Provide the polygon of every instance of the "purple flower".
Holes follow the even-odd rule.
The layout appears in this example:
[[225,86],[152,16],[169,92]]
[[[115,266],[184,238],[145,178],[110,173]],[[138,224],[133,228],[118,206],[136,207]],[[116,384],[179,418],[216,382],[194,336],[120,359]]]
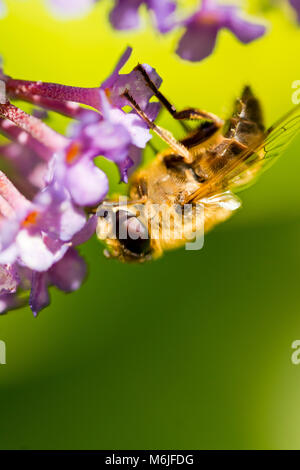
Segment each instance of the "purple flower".
[[289,0],[291,5],[296,11],[298,23],[300,24],[300,0]]
[[[83,212],[74,207],[66,191],[57,188],[55,184],[48,187],[37,195],[33,202],[26,201],[15,189],[14,199],[19,202],[18,206],[12,206],[13,214],[1,223],[0,246],[0,264],[10,264],[19,261],[22,265],[36,271],[45,271],[62,258],[67,250],[70,242],[74,235],[84,228],[86,218]],[[7,190],[8,183],[2,174],[3,183],[0,187],[0,193],[2,200],[8,203]]]
[[[47,128],[41,120],[30,116],[7,103],[2,108],[2,114],[11,119],[0,119],[0,131],[14,142],[0,146],[0,151],[10,164],[13,178],[28,189],[28,180],[37,184],[31,200],[24,197],[4,173],[0,172],[0,313],[23,306],[29,299],[27,292],[31,289],[30,304],[35,315],[49,303],[48,285],[54,285],[66,292],[76,290],[80,285],[86,273],[86,266],[73,247],[86,241],[94,233],[96,221],[94,216],[87,220],[84,212],[75,206],[67,189],[56,181],[47,181],[46,176],[49,172],[48,166],[51,161],[55,141],[59,144],[57,148],[68,143],[67,139],[63,140],[51,130]],[[42,166],[42,176],[38,170],[38,166]]]
[[2,160],[6,162],[8,166],[7,170],[7,174],[16,187],[27,197],[32,198],[41,189],[45,187],[46,176],[48,172],[48,167],[47,162],[44,161],[32,151],[25,147],[17,143],[1,144],[0,147],[0,156]]
[[[14,79],[6,75],[0,70],[0,77],[5,82],[7,97],[14,99],[21,99],[56,111],[71,117],[81,118],[85,113],[83,109],[73,108],[78,103],[90,106],[98,111],[102,112],[102,101],[99,91],[104,91],[111,105],[115,107],[122,108],[128,105],[128,101],[123,95],[127,90],[144,111],[149,105],[149,101],[153,95],[153,93],[138,70],[134,69],[129,74],[119,74],[121,69],[129,59],[132,49],[128,47],[120,59],[112,74],[104,81],[100,87],[87,88],[68,86],[53,83],[28,81],[24,80]],[[158,89],[163,81],[155,70],[147,64],[142,64],[150,78]],[[53,142],[55,148],[60,147],[64,147],[65,143],[59,135],[53,131],[51,137],[47,142],[47,146]],[[154,111],[158,112],[158,108],[157,104],[151,104],[154,105],[151,109],[153,120],[155,118]],[[6,118],[11,110],[6,110]]]
[[52,163],[53,168],[51,177],[53,184],[64,187],[69,194],[73,202],[79,206],[93,206],[99,203],[106,195],[108,191],[108,179],[104,172],[97,167],[93,161],[94,153],[87,152],[85,153],[79,142],[73,141],[67,149],[54,155]]
[[79,255],[75,249],[70,248],[61,260],[52,266],[51,269],[46,272],[32,272],[31,289],[29,304],[35,316],[39,313],[38,312],[49,305],[50,299],[48,289],[49,286],[54,286],[67,293],[75,291],[80,287],[86,275],[87,270],[85,261]]
[[3,294],[5,295],[0,295],[0,314],[3,314],[10,310],[14,310],[20,307],[25,306],[27,300],[21,297],[16,294]]
[[[72,292],[79,289],[86,275],[87,269],[85,261],[77,252],[74,248],[70,248],[65,254],[62,259],[53,265],[48,271],[42,272],[38,272],[14,265],[0,265],[0,314],[4,313],[8,310],[24,306],[28,300],[33,313],[36,316],[41,310],[49,305],[50,299],[48,288],[54,286],[67,293]],[[30,290],[30,296],[25,294]]]
[[[88,216],[108,193],[108,180],[106,174],[95,165],[94,157],[101,156],[115,162],[120,171],[121,179],[126,182],[128,170],[139,163],[142,151],[151,137],[148,127],[135,111],[125,112],[122,108],[128,105],[127,99],[123,97],[125,91],[129,92],[152,121],[157,117],[160,106],[157,102],[150,103],[153,93],[145,83],[141,73],[136,69],[126,75],[119,72],[127,61],[132,51],[128,47],[110,77],[98,88],[83,88],[47,83],[16,80],[0,72],[0,131],[10,142],[0,144],[0,155],[6,161],[9,177],[0,171],[0,313],[22,306],[28,301],[35,315],[50,303],[48,286],[55,286],[66,292],[76,290],[81,284],[86,273],[86,265],[74,248],[84,243],[96,232],[97,215]],[[55,131],[42,120],[47,118],[47,108],[74,119],[67,137]],[[9,98],[27,101],[39,106],[41,111],[28,114],[9,102]],[[158,88],[161,83],[160,77],[149,65],[143,65]],[[90,105],[94,110],[82,108],[80,104]]]
[[[104,91],[100,91],[102,115],[89,113],[71,128],[72,143],[68,149],[57,156],[57,163],[56,178],[60,175],[64,180],[63,184],[68,190],[77,204],[82,205],[96,205],[104,198],[108,190],[108,182],[104,173],[93,164],[92,159],[100,155],[115,162],[119,167],[122,181],[127,181],[127,171],[133,164],[132,156],[135,148],[140,149],[145,147],[147,142],[151,139],[151,135],[145,123],[134,113],[127,113],[111,105]],[[156,114],[156,106],[154,110],[151,102],[149,113]],[[85,181],[89,181],[89,187],[87,191]]]
[[55,16],[59,18],[66,19],[78,18],[88,13],[93,7],[97,0],[46,0],[50,10]]
[[[122,96],[127,90],[144,111],[149,104],[149,101],[153,95],[153,93],[150,88],[146,85],[144,79],[139,71],[135,69],[128,74],[120,74],[119,72],[128,60],[132,52],[132,48],[128,47],[117,64],[113,72],[101,85],[100,90],[104,91],[111,105],[120,108],[128,105],[127,99]],[[161,77],[157,74],[156,70],[147,64],[143,64],[143,66],[150,78],[158,89],[161,85],[162,81]],[[157,118],[153,114],[152,119]],[[101,109],[101,101],[100,103],[100,111]]]
[[181,23],[187,28],[178,45],[177,53],[181,58],[191,61],[200,61],[211,54],[215,46],[218,32],[223,28],[229,29],[240,41],[246,44],[262,36],[265,32],[266,28],[262,25],[253,23],[248,21],[241,16],[239,10],[236,6],[222,5],[218,5],[215,0],[203,0],[200,9],[189,18]]
[[48,169],[48,164],[53,152],[30,136],[29,134],[7,119],[0,119],[0,131],[13,142],[0,145],[0,156],[8,164],[7,173],[16,187],[27,197],[31,198],[41,189],[45,187],[46,177]]
[[140,26],[139,15],[139,10],[141,5],[145,5],[154,16],[154,20],[158,29],[162,33],[167,33],[173,26],[174,22],[172,16],[176,8],[176,3],[170,0],[116,0],[116,4],[110,14],[110,20],[114,28],[120,30],[126,30],[136,28]]

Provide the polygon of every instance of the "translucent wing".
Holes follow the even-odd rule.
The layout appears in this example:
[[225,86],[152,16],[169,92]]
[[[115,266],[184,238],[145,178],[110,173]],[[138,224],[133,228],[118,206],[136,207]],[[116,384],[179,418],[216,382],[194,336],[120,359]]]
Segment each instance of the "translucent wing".
[[229,211],[234,211],[241,207],[241,202],[239,198],[230,191],[225,191],[225,192],[211,196],[207,198],[203,198],[201,201],[201,204],[204,204],[204,207],[208,206],[217,208],[221,208],[225,209]]
[[256,176],[264,170],[282,154],[300,130],[300,105],[298,105],[285,115],[266,131],[255,145],[249,147],[216,173],[194,193],[189,196],[189,201],[196,201],[210,194],[218,193],[227,189],[239,190],[243,189],[255,180]]
[[255,149],[251,150],[251,154],[244,160],[247,166],[246,170],[239,172],[239,167],[230,175],[229,184],[231,189],[240,191],[251,184],[255,182],[257,176],[270,167],[285,151],[291,142],[300,130],[300,107],[298,106],[290,112],[267,130],[264,141]]
[[206,198],[202,198],[196,205],[200,205],[204,208],[205,224],[205,233],[212,229],[216,225],[225,221],[232,216],[235,211],[240,208],[241,202],[239,198],[229,190]]

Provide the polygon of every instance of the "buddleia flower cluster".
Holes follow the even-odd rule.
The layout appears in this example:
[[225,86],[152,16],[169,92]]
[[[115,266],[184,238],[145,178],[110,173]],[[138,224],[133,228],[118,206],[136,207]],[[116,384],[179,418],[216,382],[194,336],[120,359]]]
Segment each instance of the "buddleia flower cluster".
[[[129,104],[122,94],[129,90],[134,99],[153,121],[156,117],[160,107],[158,103],[149,101],[153,93],[145,84],[139,71],[135,69],[128,74],[119,73],[131,54],[131,49],[127,48],[112,74],[97,88],[83,88],[15,79],[0,71],[0,131],[7,139],[0,147],[1,167],[5,166],[6,170],[0,172],[0,313],[29,303],[34,316],[49,304],[49,285],[68,292],[78,289],[86,276],[86,264],[77,251],[77,247],[84,243],[94,234],[96,227],[96,217],[89,208],[98,206],[105,197],[109,188],[108,178],[104,172],[97,167],[94,161],[95,157],[101,156],[114,162],[118,167],[121,181],[127,182],[128,170],[140,160],[142,150],[151,137],[148,127],[135,112],[122,109]],[[46,124],[44,118],[48,109],[73,119],[66,135],[60,134]],[[153,68],[144,63],[145,69],[158,88],[162,80]],[[34,110],[30,115],[14,104],[14,100],[32,103]]]
[[[184,8],[180,8],[182,2],[177,2],[173,0],[112,0],[112,8],[109,15],[109,21],[115,30],[123,31],[137,29],[141,26],[141,12],[146,9],[152,18],[154,25],[160,34],[166,34],[174,30],[183,31],[175,51],[182,59],[195,62],[200,61],[207,57],[213,52],[217,39],[219,31],[223,29],[230,30],[244,45],[263,36],[266,31],[265,25],[253,19],[247,17],[241,9],[235,5],[221,3],[217,0],[201,0],[198,6],[192,14],[186,13]],[[104,0],[42,0],[54,16],[61,19],[69,19],[76,18],[86,15],[96,3],[104,2]],[[300,0],[282,0],[279,4],[273,0],[269,0],[270,7],[289,5],[295,16],[296,21],[300,24]]]
[[[182,59],[195,62],[202,60],[211,54],[215,46],[219,31],[223,29],[230,30],[244,45],[263,36],[266,30],[265,26],[246,16],[240,8],[234,5],[220,3],[216,0],[202,0],[197,8],[192,14],[186,13],[184,9],[178,7],[178,3],[173,0],[112,0],[112,8],[109,15],[109,21],[115,30],[123,31],[140,28],[141,22],[140,16],[143,9],[148,10],[155,26],[159,33],[166,34],[175,30],[184,31],[177,45],[176,52]],[[93,8],[95,4],[104,2],[104,0],[41,0],[55,17],[63,20],[79,18],[85,15]],[[289,1],[297,16],[300,24],[300,0],[284,0]],[[0,18],[5,12],[5,1],[0,0]]]
[[[189,61],[200,61],[210,55],[214,49],[219,31],[224,28],[230,30],[241,42],[246,44],[262,36],[266,30],[265,26],[254,22],[244,17],[241,10],[236,6],[219,4],[216,0],[202,0],[194,13],[187,15],[178,8],[177,2],[170,0],[114,0],[114,5],[109,15],[110,22],[114,29],[122,31],[140,28],[140,15],[143,8],[147,9],[153,19],[154,24],[160,34],[165,34],[176,29],[184,30],[175,52],[182,58]],[[66,0],[48,0],[49,9],[58,17],[65,18],[83,15],[89,11],[98,0],[77,0],[73,2]],[[292,3],[298,0],[291,0]]]

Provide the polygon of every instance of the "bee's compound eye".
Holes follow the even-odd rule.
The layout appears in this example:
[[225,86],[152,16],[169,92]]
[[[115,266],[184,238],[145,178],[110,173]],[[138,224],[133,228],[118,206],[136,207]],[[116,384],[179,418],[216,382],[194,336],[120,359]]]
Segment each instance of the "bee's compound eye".
[[128,212],[121,210],[117,212],[117,225],[117,236],[121,244],[127,249],[134,254],[138,255],[145,254],[150,251],[150,242],[147,229],[143,223],[136,217]]

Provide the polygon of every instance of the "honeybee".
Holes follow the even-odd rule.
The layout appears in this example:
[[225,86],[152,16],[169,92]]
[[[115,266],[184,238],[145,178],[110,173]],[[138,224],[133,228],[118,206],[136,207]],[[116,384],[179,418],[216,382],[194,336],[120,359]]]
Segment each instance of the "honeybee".
[[[250,87],[245,87],[240,98],[236,100],[232,116],[225,122],[214,114],[194,108],[188,108],[178,112],[175,108],[156,87],[141,64],[137,69],[160,102],[174,118],[182,123],[186,131],[185,137],[178,142],[170,132],[151,122],[127,90],[124,94],[129,104],[158,136],[168,145],[167,149],[158,154],[148,166],[135,172],[130,179],[128,201],[109,200],[102,203],[98,210],[98,221],[97,234],[106,244],[106,255],[124,262],[142,262],[159,257],[165,251],[181,246],[201,233],[205,233],[218,224],[228,219],[241,204],[235,193],[247,187],[268,165],[276,160],[300,129],[300,105],[296,106],[272,126],[265,130],[260,102],[254,95]],[[186,124],[190,121],[198,121],[196,128],[190,130]],[[164,230],[166,223],[164,219],[168,220],[168,231]],[[163,214],[155,209],[164,207]]]

